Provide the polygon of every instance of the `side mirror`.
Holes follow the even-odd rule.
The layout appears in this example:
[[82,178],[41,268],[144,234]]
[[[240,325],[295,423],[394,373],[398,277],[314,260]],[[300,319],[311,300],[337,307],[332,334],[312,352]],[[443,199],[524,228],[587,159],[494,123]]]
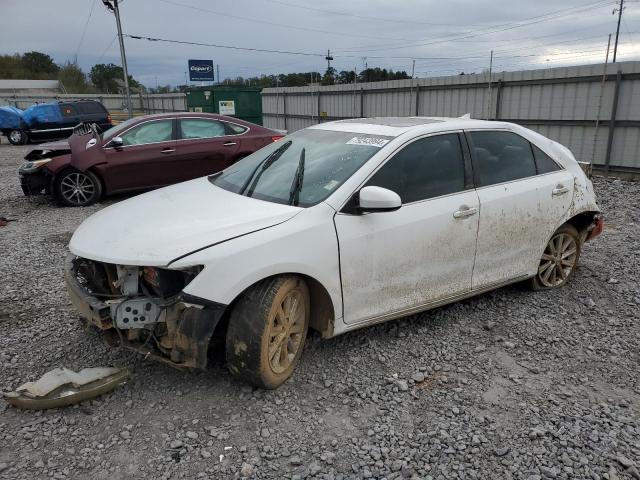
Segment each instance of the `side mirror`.
[[366,186],[361,189],[359,193],[359,201],[358,206],[361,211],[366,212],[381,212],[398,210],[403,205],[400,197],[397,193],[385,188],[374,186]]
[[109,145],[110,147],[119,148],[123,146],[123,139],[117,135],[110,140]]

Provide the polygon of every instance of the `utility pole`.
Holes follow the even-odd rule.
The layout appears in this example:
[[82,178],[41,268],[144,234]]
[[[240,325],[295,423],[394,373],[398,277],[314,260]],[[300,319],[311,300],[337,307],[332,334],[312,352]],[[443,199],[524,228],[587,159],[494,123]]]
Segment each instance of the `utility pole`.
[[592,153],[591,164],[595,163],[595,154],[597,145],[598,137],[598,133],[600,122],[600,118],[602,103],[604,92],[606,80],[606,73],[608,62],[611,40],[611,34],[608,34],[608,40],[605,61],[603,68],[603,73],[600,92],[598,103],[594,135],[594,140],[593,144]]
[[221,83],[221,81],[219,71],[219,64],[216,64],[216,70],[217,82],[219,86]]
[[327,51],[327,55],[325,58],[327,61],[327,68],[329,71],[331,67],[330,63],[334,58],[331,56],[330,51],[330,50]]
[[488,100],[487,115],[486,120],[490,120],[491,116],[492,94],[491,90],[492,76],[493,49],[492,51],[491,49],[490,60],[489,70],[488,91]]
[[617,10],[618,14],[617,27],[616,31],[615,40],[612,63],[616,63],[617,52],[620,27],[624,5],[624,0],[620,0],[619,9],[614,9],[612,13],[615,14]]
[[[103,4],[115,14],[117,29],[119,41],[121,57],[121,61],[123,70],[128,116],[129,119],[133,117],[130,91],[128,77],[128,71],[121,25],[118,3],[118,0],[102,0]],[[113,1],[113,4],[110,2]]]

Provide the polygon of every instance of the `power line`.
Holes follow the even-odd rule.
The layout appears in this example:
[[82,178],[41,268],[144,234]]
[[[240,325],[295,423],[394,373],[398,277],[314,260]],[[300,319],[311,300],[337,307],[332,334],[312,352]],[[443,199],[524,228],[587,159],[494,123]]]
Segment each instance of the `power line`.
[[126,37],[139,40],[146,40],[154,42],[162,42],[200,46],[237,50],[246,51],[270,53],[307,56],[318,57],[325,57],[325,54],[302,52],[279,50],[263,49],[259,48],[243,47],[227,45],[203,43],[177,40],[167,39],[156,37],[151,37],[136,35],[125,34]]
[[[126,37],[139,40],[145,40],[153,42],[162,42],[187,45],[203,46],[207,47],[229,49],[254,52],[271,53],[317,57],[327,59],[328,54],[324,54],[308,52],[279,50],[257,48],[205,43],[145,36],[128,34],[124,34]],[[447,56],[431,57],[409,56],[374,56],[366,58],[420,60],[460,60],[481,59],[487,56],[475,55],[473,56]],[[497,56],[494,58],[520,58],[544,56],[550,56],[571,55],[584,54],[601,51],[599,50],[583,50],[579,51],[573,51],[546,53],[535,53],[524,55],[510,55],[501,57]],[[348,55],[336,55],[337,58],[361,58]]]
[[273,22],[267,20],[245,17],[208,9],[178,2],[173,0],[160,0],[161,2],[194,10],[213,14],[239,20],[285,28],[306,32],[313,32],[357,38],[379,39],[384,38],[392,40],[411,41],[417,41],[404,38],[380,36],[381,35],[362,35],[333,31],[324,30],[281,23]]
[[463,25],[459,24],[439,23],[426,22],[407,19],[396,19],[390,18],[356,14],[348,12],[344,12],[324,9],[306,6],[292,3],[280,0],[265,0],[269,2],[304,10],[346,17],[351,17],[392,23],[407,24],[407,23],[420,25],[435,26],[461,27],[466,26],[482,26],[479,24],[467,24]]
[[117,34],[114,36],[109,44],[102,53],[98,59],[96,63],[99,63],[111,47],[115,41],[117,37]]
[[87,28],[95,6],[96,0],[92,0],[91,7],[82,32],[74,57],[74,63],[77,62],[77,57],[82,44],[86,34]]
[[415,47],[420,47],[461,40],[511,30],[549,21],[586,11],[590,11],[596,7],[602,7],[613,3],[609,0],[597,2],[579,7],[574,7],[530,18],[530,19],[513,24],[504,24],[501,29],[497,26],[490,27],[476,31],[470,31],[466,32],[460,36],[455,35],[434,40],[426,43],[398,45],[392,47],[379,45],[374,47],[383,47],[381,48],[373,48],[362,46],[355,49],[344,49],[339,51],[348,52],[363,52],[393,50]]

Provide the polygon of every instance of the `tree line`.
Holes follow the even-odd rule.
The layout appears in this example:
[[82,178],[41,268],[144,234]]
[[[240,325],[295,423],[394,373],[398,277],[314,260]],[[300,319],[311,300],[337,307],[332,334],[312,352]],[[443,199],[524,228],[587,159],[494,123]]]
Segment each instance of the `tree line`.
[[[122,89],[123,71],[121,67],[112,63],[94,65],[87,75],[75,62],[68,61],[61,65],[55,63],[52,57],[42,52],[33,51],[22,54],[0,55],[0,79],[51,79],[60,81],[68,93],[119,93]],[[271,75],[264,75],[247,78],[242,77],[226,78],[219,83],[228,86],[285,87],[306,86],[310,84],[332,85],[370,82],[404,79],[410,78],[406,71],[396,71],[378,68],[369,68],[357,73],[353,70],[338,71],[330,66],[323,74],[317,71]],[[167,85],[146,89],[151,93],[166,93],[186,90],[186,85],[174,86]],[[129,74],[129,83],[132,87],[140,88],[141,84]]]
[[[6,55],[0,55],[0,78],[7,79],[57,80],[61,82],[67,92],[72,93],[118,93],[120,89],[119,82],[123,81],[123,71],[121,67],[112,63],[94,65],[88,75],[74,62],[68,61],[61,65],[56,64],[52,57],[44,53],[33,51],[22,54]],[[129,83],[134,87],[140,87],[139,83],[129,74]]]

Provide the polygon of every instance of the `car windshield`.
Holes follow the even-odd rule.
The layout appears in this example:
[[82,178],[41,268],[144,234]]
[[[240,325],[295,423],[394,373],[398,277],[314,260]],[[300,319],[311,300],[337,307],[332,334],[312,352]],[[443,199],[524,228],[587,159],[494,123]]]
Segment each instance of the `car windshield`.
[[299,131],[265,147],[250,155],[220,173],[210,177],[211,183],[226,190],[243,195],[277,203],[290,204],[306,207],[314,205],[324,200],[379,150],[383,146],[390,141],[392,137],[313,129]]

